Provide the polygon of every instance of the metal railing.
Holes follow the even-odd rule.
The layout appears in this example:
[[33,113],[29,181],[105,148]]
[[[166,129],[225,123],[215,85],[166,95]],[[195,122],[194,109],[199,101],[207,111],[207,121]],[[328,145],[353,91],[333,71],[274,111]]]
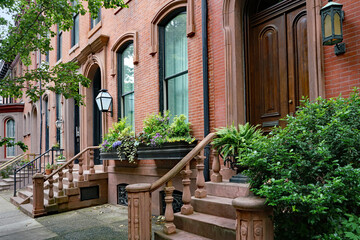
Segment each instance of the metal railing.
[[57,153],[59,154],[57,155],[62,155],[64,149],[55,148],[51,148],[35,158],[31,161],[19,167],[15,167],[13,171],[14,175],[14,196],[16,196],[17,189],[20,189],[28,184],[32,182],[32,176],[36,173],[42,173],[45,171],[46,165],[48,163],[52,165],[54,164]]

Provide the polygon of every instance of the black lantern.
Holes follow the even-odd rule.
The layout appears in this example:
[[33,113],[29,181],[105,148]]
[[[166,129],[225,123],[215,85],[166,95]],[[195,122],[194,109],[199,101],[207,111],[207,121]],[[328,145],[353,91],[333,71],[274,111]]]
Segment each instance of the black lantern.
[[96,100],[95,98],[98,107],[101,112],[112,112],[112,98],[111,96],[106,89],[101,89],[99,94],[97,95]]
[[336,55],[340,54],[345,53],[345,43],[341,43],[343,40],[343,25],[344,13],[342,9],[343,5],[338,3],[336,3],[331,0],[329,0],[328,4],[323,7],[320,11],[322,23],[322,33],[323,45],[335,45],[335,53]]

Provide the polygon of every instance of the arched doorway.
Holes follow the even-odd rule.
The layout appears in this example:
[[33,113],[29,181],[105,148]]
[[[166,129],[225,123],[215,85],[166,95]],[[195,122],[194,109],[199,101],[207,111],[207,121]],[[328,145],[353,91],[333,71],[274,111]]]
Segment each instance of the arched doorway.
[[246,65],[246,107],[247,121],[254,125],[260,125],[265,131],[269,131],[272,126],[282,126],[286,123],[280,120],[288,114],[292,115],[300,104],[301,96],[309,96],[309,77],[308,54],[307,25],[306,0],[261,0],[253,1],[247,1],[247,29],[245,39],[247,48]]
[[[93,100],[92,98],[93,118],[93,127],[93,146],[98,146],[102,141],[102,118],[101,113],[99,110],[95,101],[96,96],[97,96],[101,89],[101,73],[100,68],[97,68],[97,69],[93,78],[92,84]],[[94,164],[96,165],[101,164],[99,152],[98,150],[95,150],[94,155]]]

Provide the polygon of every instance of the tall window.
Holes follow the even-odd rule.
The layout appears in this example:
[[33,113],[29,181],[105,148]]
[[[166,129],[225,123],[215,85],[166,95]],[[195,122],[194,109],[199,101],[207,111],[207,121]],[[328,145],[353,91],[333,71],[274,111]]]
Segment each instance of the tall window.
[[[8,138],[12,139],[12,142],[16,141],[15,140],[15,121],[12,119],[8,119],[5,123],[5,136]],[[15,146],[8,147],[7,146],[5,151],[6,153],[6,157],[11,157],[15,156]]]
[[118,111],[118,117],[127,117],[127,123],[131,125],[133,129],[135,124],[134,113],[134,75],[133,52],[134,48],[132,42],[127,43],[123,48],[118,54],[119,67],[118,65],[119,73],[119,98],[121,102],[118,106],[119,106]]
[[[79,42],[79,13],[75,13],[73,16],[73,26],[71,32],[71,48]],[[77,3],[77,1],[72,1],[72,5],[75,6]]]
[[59,26],[57,29],[57,61],[59,61],[62,57],[62,31],[59,31]]
[[[165,100],[165,105],[162,99],[160,99],[161,109],[168,109],[174,115],[184,114],[188,117],[188,64],[187,47],[186,24],[186,12],[181,12],[174,17],[160,26],[159,32],[160,36],[160,53],[159,57],[160,67],[160,97]],[[165,97],[161,97],[163,90],[165,93]],[[163,85],[165,89],[161,90]]]
[[97,18],[92,18],[91,16],[91,29],[97,25],[101,20],[101,8],[99,8],[98,14]]

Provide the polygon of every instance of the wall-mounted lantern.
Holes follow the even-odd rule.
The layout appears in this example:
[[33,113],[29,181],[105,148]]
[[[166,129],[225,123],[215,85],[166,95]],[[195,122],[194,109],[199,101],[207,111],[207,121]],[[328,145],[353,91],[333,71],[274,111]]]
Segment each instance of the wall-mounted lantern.
[[98,107],[101,112],[111,112],[112,114],[112,98],[111,96],[106,89],[101,89],[99,94],[97,95],[96,100],[95,98]]
[[55,125],[56,123],[56,128],[59,129],[61,129],[63,122],[63,120],[62,119],[58,119],[57,121],[56,119]]
[[320,10],[322,27],[322,33],[323,45],[335,45],[335,54],[337,55],[345,53],[345,43],[342,43],[343,39],[343,27],[344,11],[342,10],[343,4],[336,3],[331,0],[329,0],[327,4]]

